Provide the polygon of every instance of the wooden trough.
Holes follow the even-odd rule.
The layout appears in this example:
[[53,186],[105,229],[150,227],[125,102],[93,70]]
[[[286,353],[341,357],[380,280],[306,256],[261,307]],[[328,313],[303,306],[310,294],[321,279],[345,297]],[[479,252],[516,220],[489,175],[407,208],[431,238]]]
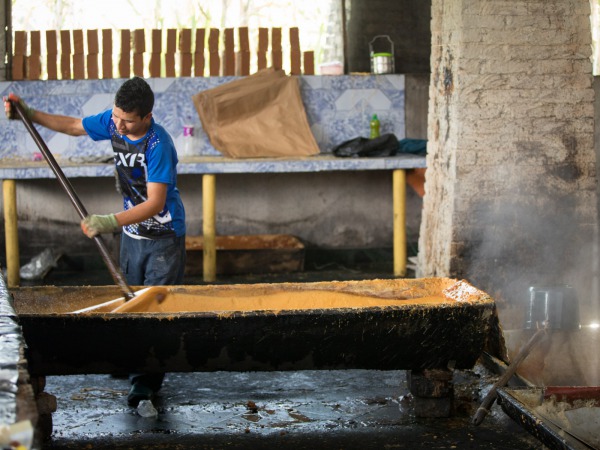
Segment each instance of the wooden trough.
[[[229,235],[216,237],[216,249],[218,253],[216,273],[229,275],[242,274],[285,273],[302,271],[304,267],[305,249],[304,245],[296,236],[277,234],[267,235]],[[186,236],[186,248],[187,258],[185,272],[188,276],[199,275],[203,274],[203,255],[204,243],[203,236]]]
[[37,376],[98,373],[217,371],[252,371],[354,368],[388,370],[405,369],[472,368],[482,352],[495,311],[495,303],[488,295],[463,281],[445,278],[234,285],[169,286],[170,310],[157,313],[116,313],[96,311],[74,314],[78,310],[106,302],[121,295],[116,286],[40,287],[10,289],[10,293],[27,346],[26,351],[29,373]]
[[[216,236],[217,251],[219,255],[217,259],[217,274],[231,275],[300,272],[304,269],[304,245],[297,237],[286,234],[256,234],[252,235],[230,236]],[[187,258],[185,269],[185,275],[201,275],[203,271],[203,262],[204,238],[200,236],[186,236],[185,243]]]

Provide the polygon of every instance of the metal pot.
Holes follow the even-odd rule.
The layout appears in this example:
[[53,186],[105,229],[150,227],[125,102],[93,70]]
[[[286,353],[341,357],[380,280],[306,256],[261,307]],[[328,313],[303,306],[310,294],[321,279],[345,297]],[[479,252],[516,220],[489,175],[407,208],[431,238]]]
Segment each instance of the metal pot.
[[386,74],[393,73],[393,55],[390,53],[376,53],[372,55],[372,72],[376,74]]
[[549,329],[576,330],[580,329],[578,300],[575,289],[567,285],[559,285],[557,286],[539,287],[533,286],[529,287],[529,296],[528,307],[525,324],[525,329],[535,329],[541,327],[545,327]]
[[[395,72],[394,59],[394,47],[393,42],[388,35],[377,35],[373,39],[369,44],[371,63],[371,72],[375,74],[387,74]],[[381,42],[383,39],[383,47]]]

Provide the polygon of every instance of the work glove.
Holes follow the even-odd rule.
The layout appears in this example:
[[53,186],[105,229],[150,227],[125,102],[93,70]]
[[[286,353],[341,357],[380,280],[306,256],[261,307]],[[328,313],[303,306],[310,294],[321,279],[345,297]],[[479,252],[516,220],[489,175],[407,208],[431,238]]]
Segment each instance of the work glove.
[[103,233],[110,233],[118,231],[120,229],[115,214],[110,214],[108,215],[90,215],[81,221],[81,227],[83,231],[88,237],[92,238],[97,235]]
[[10,93],[7,98],[6,96],[2,99],[4,100],[5,114],[8,119],[11,120],[17,119],[17,116],[14,110],[10,101],[14,101],[20,104],[24,110],[27,117],[32,121],[33,115],[35,110],[27,105],[23,100],[14,93]]

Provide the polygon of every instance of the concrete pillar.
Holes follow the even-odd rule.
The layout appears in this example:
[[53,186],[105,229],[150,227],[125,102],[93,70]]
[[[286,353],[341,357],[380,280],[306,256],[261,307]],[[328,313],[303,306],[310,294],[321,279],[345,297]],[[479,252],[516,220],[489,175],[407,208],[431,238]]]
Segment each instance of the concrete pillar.
[[[432,5],[432,41],[430,97],[428,124],[428,165],[423,217],[420,235],[419,276],[449,276],[468,279],[471,283],[488,292],[499,302],[503,327],[521,327],[528,285],[570,283],[577,288],[580,299],[595,298],[593,248],[597,245],[595,231],[597,220],[595,153],[594,148],[594,93],[592,85],[590,3],[576,0],[521,1],[487,0],[434,1]],[[598,308],[595,300],[587,308]]]

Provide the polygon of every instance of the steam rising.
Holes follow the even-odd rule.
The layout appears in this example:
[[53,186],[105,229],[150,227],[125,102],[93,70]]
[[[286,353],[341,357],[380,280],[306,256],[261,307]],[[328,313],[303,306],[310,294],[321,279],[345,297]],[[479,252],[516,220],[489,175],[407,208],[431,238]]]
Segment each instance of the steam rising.
[[568,195],[556,185],[553,194],[547,191],[540,194],[540,187],[529,186],[531,191],[522,188],[517,190],[519,196],[482,200],[473,208],[474,214],[469,220],[478,223],[476,240],[471,236],[462,241],[474,243],[464,249],[464,261],[468,261],[463,276],[474,285],[487,291],[496,300],[501,324],[510,351],[517,352],[529,335],[523,331],[529,300],[529,286],[547,287],[569,285],[576,290],[579,306],[581,331],[551,331],[548,342],[537,353],[528,364],[537,367],[537,373],[529,374],[542,384],[600,385],[600,357],[597,352],[600,341],[600,309],[597,260],[598,247],[595,217],[590,220],[581,211],[581,199],[575,194]]

